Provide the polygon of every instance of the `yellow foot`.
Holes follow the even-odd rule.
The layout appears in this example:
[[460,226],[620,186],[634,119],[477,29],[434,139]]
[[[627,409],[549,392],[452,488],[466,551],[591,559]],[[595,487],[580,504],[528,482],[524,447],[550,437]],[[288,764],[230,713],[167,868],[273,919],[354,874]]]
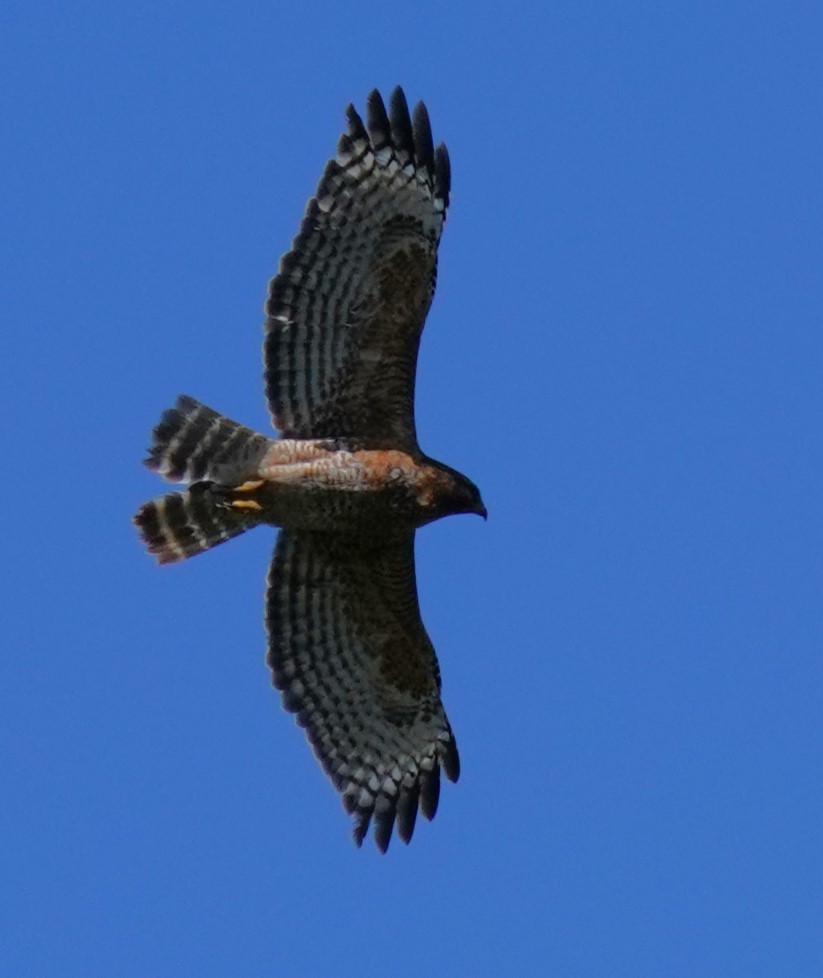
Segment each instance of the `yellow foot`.
[[254,480],[245,482],[239,486],[235,487],[232,491],[235,492],[251,492],[263,486],[265,480]]
[[230,504],[232,508],[243,510],[262,511],[262,507],[256,500],[233,500]]

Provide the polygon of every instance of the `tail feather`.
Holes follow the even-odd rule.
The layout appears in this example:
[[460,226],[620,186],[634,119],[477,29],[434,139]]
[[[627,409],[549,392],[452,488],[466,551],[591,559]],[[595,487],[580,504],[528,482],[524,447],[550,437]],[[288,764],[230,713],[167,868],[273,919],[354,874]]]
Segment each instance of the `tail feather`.
[[254,480],[272,440],[221,415],[190,397],[181,395],[174,407],[165,412],[153,432],[153,444],[145,461],[148,466],[170,480],[193,483],[188,490],[165,495],[145,503],[133,519],[150,551],[162,564],[180,561],[209,549],[258,524],[260,508],[245,492],[237,498],[233,489]]
[[153,444],[145,461],[146,465],[171,481],[192,482],[203,480],[225,484],[237,484],[253,476],[272,440],[223,416],[192,398],[184,395],[179,397],[174,407],[165,412],[153,432]]
[[149,551],[163,564],[181,561],[212,548],[244,532],[258,522],[253,511],[233,508],[229,491],[210,482],[199,482],[186,491],[167,494],[145,503],[133,518]]

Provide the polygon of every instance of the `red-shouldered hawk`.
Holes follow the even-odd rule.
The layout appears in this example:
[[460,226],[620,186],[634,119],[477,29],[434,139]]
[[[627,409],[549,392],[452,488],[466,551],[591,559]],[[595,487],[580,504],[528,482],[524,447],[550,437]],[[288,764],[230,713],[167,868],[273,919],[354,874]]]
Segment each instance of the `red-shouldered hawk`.
[[430,820],[438,807],[440,767],[452,782],[460,774],[456,744],[440,698],[440,676],[436,656],[420,616],[415,580],[414,539],[418,527],[452,513],[486,514],[477,486],[460,473],[427,457],[418,446],[414,421],[414,383],[420,334],[434,293],[437,249],[448,204],[450,169],[445,145],[434,148],[426,107],[419,102],[411,118],[400,87],[391,94],[389,114],[377,90],[369,96],[366,126],[351,105],[335,158],[329,161],[297,235],[270,285],[266,308],[264,354],[266,391],[272,418],[282,437],[271,439],[231,421],[189,397],[181,397],[156,426],[147,464],[170,480],[191,483],[188,489],[146,503],[134,518],[150,551],[162,564],[186,559],[262,523],[281,528],[268,577],[266,618],[269,640],[267,660],[286,709],[295,713],[321,763],[355,819],[354,837],[359,846],[373,819],[377,846],[385,852],[396,821],[401,840],[410,841],[418,809]]

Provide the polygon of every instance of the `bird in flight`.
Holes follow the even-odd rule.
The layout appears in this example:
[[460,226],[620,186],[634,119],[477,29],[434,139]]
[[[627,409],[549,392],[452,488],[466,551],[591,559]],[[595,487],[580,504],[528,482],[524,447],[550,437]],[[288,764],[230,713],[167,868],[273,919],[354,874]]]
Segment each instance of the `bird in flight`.
[[414,418],[414,387],[419,340],[435,289],[437,251],[449,201],[450,165],[445,145],[434,148],[427,110],[421,101],[411,115],[400,86],[386,105],[377,90],[368,97],[365,123],[350,104],[347,126],[308,206],[299,231],[270,285],[265,307],[264,367],[267,402],[280,438],[270,438],[234,422],[186,395],[156,425],[146,465],[170,481],[188,483],[187,489],[162,496],[143,505],[134,518],[148,549],[162,564],[185,560],[261,524],[281,528],[268,574],[265,613],[268,638],[267,662],[286,709],[293,712],[354,821],[353,837],[359,846],[373,821],[376,846],[386,851],[394,828],[405,843],[411,839],[418,811],[431,820],[438,806],[441,771],[454,782],[460,773],[457,746],[440,697],[441,681],[436,655],[419,614],[413,544],[417,529],[451,513],[487,514],[477,487],[461,473],[424,455],[418,444]]

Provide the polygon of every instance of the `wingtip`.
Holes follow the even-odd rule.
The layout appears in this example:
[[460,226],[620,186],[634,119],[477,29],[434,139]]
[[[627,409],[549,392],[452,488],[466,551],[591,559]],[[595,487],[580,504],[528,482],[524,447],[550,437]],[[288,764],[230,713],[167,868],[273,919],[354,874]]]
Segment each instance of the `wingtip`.
[[383,807],[375,809],[374,818],[375,826],[374,837],[377,847],[381,853],[385,854],[389,847],[393,831],[395,819],[395,811],[394,806],[390,804],[388,799],[383,799]]
[[398,836],[404,844],[408,844],[413,837],[419,805],[420,789],[418,782],[414,781],[410,787],[402,789],[398,800],[397,811],[397,828]]
[[445,143],[441,142],[434,151],[434,159],[435,187],[436,192],[443,200],[445,206],[448,206],[450,194],[451,180],[451,169],[449,153]]
[[390,138],[390,125],[384,102],[379,90],[374,88],[367,98],[367,129],[374,149],[378,150],[387,144]]
[[389,103],[389,110],[392,140],[396,149],[406,154],[413,159],[414,155],[414,143],[412,125],[407,101],[403,89],[398,84],[391,93]]
[[353,839],[356,846],[361,849],[364,838],[368,831],[371,820],[371,810],[358,809],[355,815],[355,820],[352,831]]
[[353,103],[349,103],[346,110],[346,114],[348,125],[348,133],[351,139],[356,141],[369,138],[362,119],[355,107]]
[[440,769],[439,764],[435,763],[431,770],[421,772],[420,779],[421,788],[420,801],[420,811],[427,820],[431,821],[435,816],[439,805],[440,787]]
[[412,116],[412,127],[415,152],[418,164],[425,167],[428,171],[433,172],[434,168],[434,152],[432,132],[428,112],[424,103],[420,100],[414,108]]
[[448,741],[444,745],[441,757],[441,762],[444,773],[449,781],[454,783],[458,781],[460,776],[460,759],[456,743],[452,734]]

